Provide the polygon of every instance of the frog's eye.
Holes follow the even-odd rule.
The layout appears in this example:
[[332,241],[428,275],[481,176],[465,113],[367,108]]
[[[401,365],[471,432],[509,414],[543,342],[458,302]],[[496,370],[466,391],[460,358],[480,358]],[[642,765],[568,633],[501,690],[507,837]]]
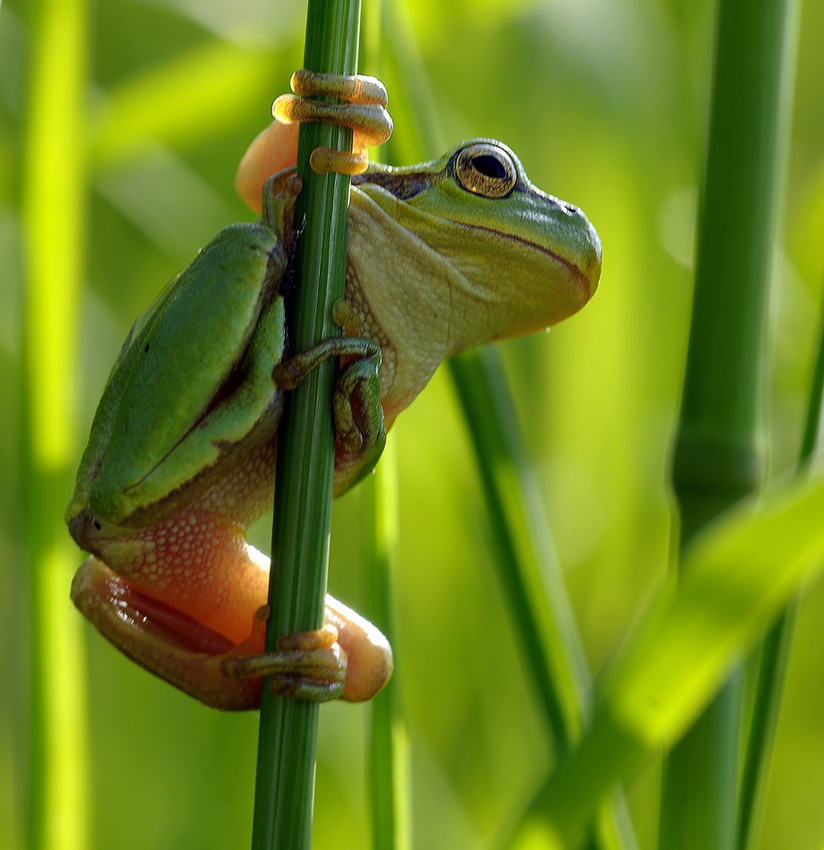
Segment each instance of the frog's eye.
[[508,196],[516,185],[517,179],[517,171],[512,158],[506,151],[492,144],[478,143],[464,148],[458,155],[455,166],[455,172],[459,183],[465,190],[488,198],[499,199]]

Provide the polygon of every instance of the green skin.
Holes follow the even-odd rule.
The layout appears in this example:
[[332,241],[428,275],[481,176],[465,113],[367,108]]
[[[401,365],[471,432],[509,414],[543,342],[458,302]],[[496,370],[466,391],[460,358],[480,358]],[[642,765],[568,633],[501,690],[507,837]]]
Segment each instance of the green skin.
[[315,365],[331,356],[345,356],[333,397],[336,437],[335,493],[344,492],[374,467],[385,442],[385,429],[417,395],[443,360],[475,345],[545,328],[578,311],[594,293],[600,274],[600,242],[581,211],[534,188],[514,154],[499,142],[477,140],[460,145],[435,162],[399,169],[375,165],[352,182],[346,291],[334,314],[345,336],[289,358],[282,283],[293,233],[292,212],[301,181],[289,171],[270,179],[264,188],[263,223],[234,225],[223,230],[137,320],[113,369],[96,414],[66,518],[75,541],[94,555],[77,571],[71,594],[77,606],[111,642],[147,669],[209,705],[231,710],[258,706],[262,675],[276,691],[305,699],[369,699],[392,673],[391,649],[380,631],[329,596],[325,630],[282,638],[276,653],[262,653],[268,561],[245,542],[245,527],[271,506],[275,472],[275,442],[284,391],[294,387]]

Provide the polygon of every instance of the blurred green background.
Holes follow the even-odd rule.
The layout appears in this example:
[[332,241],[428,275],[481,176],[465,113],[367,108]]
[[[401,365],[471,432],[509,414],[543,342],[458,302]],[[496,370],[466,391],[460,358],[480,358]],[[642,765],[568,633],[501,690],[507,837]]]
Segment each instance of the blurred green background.
[[[447,146],[468,137],[495,136],[515,149],[536,185],[582,207],[600,232],[605,257],[601,289],[584,313],[550,332],[500,346],[591,666],[596,672],[665,576],[674,518],[666,484],[668,452],[680,390],[690,298],[693,222],[707,107],[714,4],[679,0],[416,3],[392,5],[407,90],[428,92],[432,112],[423,118]],[[132,321],[162,286],[222,225],[252,217],[233,192],[234,169],[250,141],[268,122],[271,102],[302,62],[305,6],[287,1],[215,2],[99,0],[90,8],[88,126],[91,143],[88,243],[76,380],[77,458],[110,366]],[[396,661],[412,743],[414,836],[418,848],[482,847],[547,773],[553,755],[535,713],[489,558],[484,504],[450,383],[443,371],[392,430],[399,463],[400,567],[396,589]],[[88,727],[91,761],[90,846],[103,848],[245,847],[251,831],[257,716],[222,715],[194,703],[124,660],[85,625],[88,658]],[[0,393],[6,401],[0,423],[0,667],[8,685],[0,691],[0,821],[10,849],[24,846],[27,775],[27,587],[21,538],[21,306],[23,302],[23,249],[49,251],[49,233],[23,232],[20,203],[29,60],[37,34],[27,4],[6,0],[0,12]],[[777,474],[796,458],[824,271],[824,4],[804,3],[786,207],[786,240],[777,262],[771,326],[770,466]],[[803,602],[792,654],[761,843],[762,850],[820,850],[824,832],[824,686],[818,625],[824,615],[824,590],[813,587]],[[314,846],[363,847],[366,842],[364,734],[369,708],[334,704],[321,709]],[[363,603],[361,497],[355,491],[334,507],[330,590],[355,608]],[[655,846],[657,771],[648,769],[627,789],[641,848]],[[264,549],[269,535],[264,519],[251,536]],[[396,122],[398,147],[412,128]]]

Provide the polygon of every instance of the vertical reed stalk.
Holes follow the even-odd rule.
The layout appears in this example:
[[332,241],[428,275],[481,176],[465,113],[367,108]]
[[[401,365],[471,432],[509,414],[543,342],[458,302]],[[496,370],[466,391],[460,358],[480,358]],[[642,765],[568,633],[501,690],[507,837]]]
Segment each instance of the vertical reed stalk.
[[[687,365],[672,477],[681,515],[681,550],[707,523],[743,496],[759,488],[762,475],[761,445],[766,303],[777,224],[778,193],[788,121],[790,68],[794,65],[795,3],[791,0],[768,0],[754,5],[743,0],[719,0],[708,143],[698,224],[695,286]],[[730,850],[735,842],[741,714],[741,677],[736,674],[670,754],[666,766],[661,807],[660,850]]]
[[[526,458],[526,450],[500,357],[494,349],[488,348],[466,353],[448,363],[475,454],[488,512],[497,573],[509,605],[510,620],[520,640],[523,661],[535,689],[548,736],[559,758],[567,754],[580,739],[590,712],[590,676],[535,481]],[[612,804],[600,806],[586,846],[591,850],[636,847],[629,819],[623,817],[623,801],[619,793]]]
[[86,234],[86,170],[87,4],[82,0],[42,0],[31,7],[28,76],[28,110],[25,133],[26,156],[22,179],[22,215],[25,237],[25,285],[23,327],[24,395],[21,433],[27,568],[30,579],[30,704],[29,846],[34,850],[74,850],[88,845],[88,769],[86,749],[86,706],[84,661],[79,624],[68,606],[68,593],[75,552],[61,520],[71,488],[70,474],[74,453],[76,342]]
[[[271,616],[267,628],[266,650],[274,650],[279,635],[319,628],[323,622],[330,533],[331,493],[334,462],[334,438],[330,407],[335,364],[330,362],[313,371],[288,398],[280,425],[270,585]],[[305,182],[295,212],[296,222],[306,216],[306,227],[297,245],[298,289],[291,321],[293,348],[299,352],[341,332],[331,319],[333,303],[344,294],[349,178],[336,174],[316,175],[309,168],[309,155],[319,145],[351,150],[352,132],[326,124],[302,124],[299,137],[298,170]],[[261,713],[252,847],[256,850],[309,850],[311,838],[318,705],[277,697],[264,686]],[[360,0],[309,0],[304,65],[313,70],[352,74],[356,71]]]
[[[381,693],[372,700],[368,739],[368,763],[367,789],[371,826],[372,850],[411,850],[411,774],[409,737],[400,696],[401,676],[396,673]],[[365,558],[364,569],[368,586],[367,615],[394,646],[395,633],[392,599],[392,588],[397,567],[398,513],[398,463],[394,439],[389,438],[375,473],[360,484],[364,507]],[[383,38],[389,6],[387,0],[376,0],[364,7],[361,34],[363,65],[384,80],[393,45]],[[387,149],[382,147],[369,157],[374,161]],[[390,88],[390,98],[395,105],[398,92]]]
[[[741,782],[741,797],[737,838],[737,850],[745,850],[755,843],[761,801],[775,734],[786,673],[786,666],[796,617],[797,601],[786,609],[767,633],[761,646],[753,709]],[[824,398],[824,313],[819,328],[818,347],[809,396],[804,429],[798,460],[798,473],[804,475],[815,451],[820,426],[822,402]]]
[[[369,792],[373,850],[410,850],[412,845],[411,830],[410,744],[400,701],[400,681],[397,674],[372,701],[369,743]],[[391,641],[394,635],[392,609],[391,588],[396,558],[395,551],[398,533],[397,500],[397,464],[394,440],[389,440],[376,473],[361,485],[365,497],[368,544],[366,567],[369,583],[369,616]]]

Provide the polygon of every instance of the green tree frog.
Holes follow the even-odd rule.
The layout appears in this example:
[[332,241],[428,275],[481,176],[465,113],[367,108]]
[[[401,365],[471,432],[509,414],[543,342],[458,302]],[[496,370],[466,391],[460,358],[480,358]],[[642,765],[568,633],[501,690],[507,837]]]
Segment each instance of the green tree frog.
[[328,596],[325,630],[282,638],[276,653],[262,652],[269,561],[245,541],[245,528],[273,503],[275,443],[284,392],[323,356],[345,355],[336,390],[336,493],[347,489],[375,464],[385,427],[419,394],[442,361],[472,346],[543,329],[579,311],[593,295],[600,277],[601,249],[595,230],[580,210],[533,187],[516,155],[500,142],[484,139],[463,142],[435,161],[397,169],[375,164],[352,179],[345,297],[336,316],[346,335],[330,348],[290,357],[283,296],[300,179],[288,171],[263,183],[284,145],[293,152],[293,130],[274,125],[255,142],[241,168],[238,188],[251,203],[262,198],[262,223],[226,227],[166,289],[133,326],[110,376],[95,417],[66,517],[73,538],[92,555],[78,571],[71,590],[76,605],[115,646],[152,672],[209,705],[229,710],[258,707],[262,676],[273,674],[274,689],[306,698],[368,699],[382,687],[392,670],[391,648],[378,630],[350,609]]

